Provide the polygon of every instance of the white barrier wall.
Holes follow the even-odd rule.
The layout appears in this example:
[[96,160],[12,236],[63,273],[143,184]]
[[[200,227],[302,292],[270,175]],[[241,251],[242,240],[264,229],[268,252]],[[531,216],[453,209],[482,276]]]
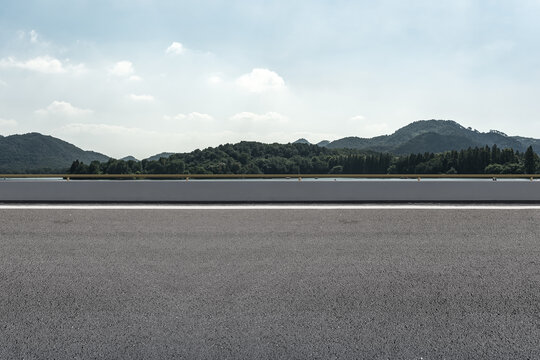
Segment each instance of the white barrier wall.
[[400,180],[393,181],[381,180],[359,181],[296,181],[292,180],[254,181],[217,181],[209,180],[187,181],[156,180],[150,181],[132,180],[75,180],[67,181],[35,180],[0,180],[0,202],[194,202],[373,202],[384,201],[388,202],[491,201],[540,202],[540,181],[509,180],[503,181],[422,181]]

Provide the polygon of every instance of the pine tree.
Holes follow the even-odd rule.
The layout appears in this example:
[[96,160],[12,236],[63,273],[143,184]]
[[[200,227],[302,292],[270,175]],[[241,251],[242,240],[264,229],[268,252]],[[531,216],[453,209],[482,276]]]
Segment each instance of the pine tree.
[[528,174],[534,174],[535,172],[535,154],[532,147],[533,146],[529,146],[526,151],[524,157],[524,163],[525,173]]

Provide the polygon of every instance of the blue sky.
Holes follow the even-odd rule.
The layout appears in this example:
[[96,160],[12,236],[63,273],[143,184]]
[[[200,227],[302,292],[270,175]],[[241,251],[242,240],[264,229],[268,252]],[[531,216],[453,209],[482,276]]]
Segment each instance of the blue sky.
[[303,136],[314,142],[351,135],[365,137],[390,133],[408,123],[421,119],[452,119],[482,131],[497,129],[509,134],[540,137],[539,103],[540,85],[540,0],[368,1],[323,1],[317,0],[275,1],[118,1],[18,1],[2,0],[0,16],[0,135],[36,131],[56,136],[82,147],[119,157],[131,154],[140,158],[162,151],[185,151],[241,140],[289,142]]

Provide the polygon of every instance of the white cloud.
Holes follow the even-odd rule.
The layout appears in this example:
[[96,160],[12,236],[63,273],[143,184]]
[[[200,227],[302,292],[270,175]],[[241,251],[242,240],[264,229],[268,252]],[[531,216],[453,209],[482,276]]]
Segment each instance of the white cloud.
[[250,73],[242,75],[236,80],[236,84],[241,87],[251,92],[258,93],[270,90],[279,90],[285,88],[285,83],[282,77],[277,74],[277,73],[267,69],[259,68],[254,68]]
[[4,81],[0,79],[0,86],[7,86],[7,83]]
[[32,42],[33,43],[37,43],[38,41],[38,34],[35,30],[31,30],[29,33],[31,43]]
[[211,84],[218,84],[223,82],[223,78],[218,75],[212,75],[207,78],[207,81]]
[[214,120],[214,119],[211,115],[203,113],[195,112],[193,112],[186,115],[186,114],[179,113],[179,114],[172,116],[164,115],[164,119],[169,121],[174,120],[174,121],[189,120],[201,122],[209,122]]
[[260,124],[265,123],[269,124],[278,123],[285,123],[288,121],[287,117],[283,115],[276,112],[268,112],[264,114],[258,114],[250,112],[242,112],[234,115],[229,119],[236,122],[246,122],[254,124]]
[[104,132],[114,134],[138,133],[147,133],[148,131],[137,128],[126,127],[122,126],[105,124],[93,124],[75,123],[71,123],[61,127],[58,129],[61,133],[76,134],[82,133],[94,135],[98,135],[104,133]]
[[127,97],[134,101],[141,102],[152,102],[156,99],[151,95],[143,94],[139,95],[133,94],[131,94]]
[[0,67],[5,68],[16,68],[43,73],[54,74],[64,73],[69,72],[79,74],[86,71],[86,67],[82,64],[76,65],[64,64],[59,59],[48,56],[40,56],[24,61],[19,61],[12,57],[0,59]]
[[4,119],[0,118],[0,128],[13,128],[17,126],[18,125],[17,121],[16,121],[12,119]]
[[35,113],[39,115],[53,115],[74,116],[78,116],[91,114],[94,111],[87,109],[77,108],[68,102],[62,101],[53,101],[50,105],[43,109],[36,110]]
[[135,71],[132,62],[128,61],[119,61],[109,70],[110,74],[120,77],[127,77],[133,75]]
[[213,117],[211,115],[197,112],[193,112],[189,114],[188,115],[188,119],[192,120],[203,121],[212,121],[213,119]]
[[24,41],[28,40],[31,44],[39,45],[43,46],[47,46],[51,45],[49,43],[42,40],[42,36],[36,31],[34,30],[26,31],[22,31],[22,30],[17,32],[18,38],[19,40]]
[[120,78],[124,78],[130,81],[141,81],[142,79],[141,77],[135,74],[135,70],[132,62],[125,60],[115,63],[109,70],[109,74]]
[[69,65],[67,69],[68,69],[68,71],[76,75],[80,75],[87,72],[87,69],[85,65],[83,64],[79,64],[77,65]]
[[357,116],[352,117],[351,116],[350,121],[356,122],[354,121],[361,121],[365,120],[365,117],[361,115],[357,115]]
[[166,49],[166,53],[169,54],[174,54],[178,55],[184,52],[185,49],[181,43],[178,42],[174,42]]

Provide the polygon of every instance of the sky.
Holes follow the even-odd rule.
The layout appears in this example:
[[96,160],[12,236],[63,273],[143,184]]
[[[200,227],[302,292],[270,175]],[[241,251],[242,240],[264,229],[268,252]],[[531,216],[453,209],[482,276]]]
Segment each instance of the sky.
[[499,130],[508,134],[540,138],[540,0],[352,0],[271,0],[161,0],[0,0],[0,135],[37,132],[58,137],[84,149],[97,151],[116,158],[132,155],[140,159],[161,152],[181,152],[245,140],[288,143],[302,137],[314,142],[350,136],[369,137],[388,134],[413,121],[424,119],[451,119],[480,131]]

